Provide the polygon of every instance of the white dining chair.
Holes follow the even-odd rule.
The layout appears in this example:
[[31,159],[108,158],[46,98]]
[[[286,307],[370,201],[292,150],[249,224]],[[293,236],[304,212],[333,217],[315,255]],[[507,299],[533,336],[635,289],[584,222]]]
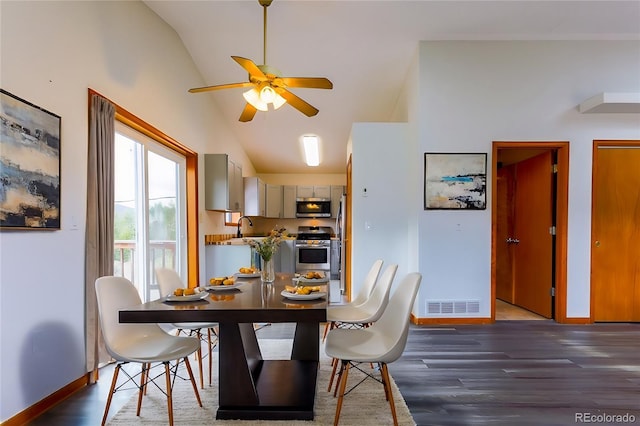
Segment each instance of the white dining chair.
[[[369,271],[365,277],[355,298],[347,304],[335,306],[328,306],[328,312],[333,311],[338,311],[332,316],[339,316],[339,306],[340,308],[357,306],[365,302],[370,295],[376,283],[380,273],[383,263],[383,259],[377,259],[372,265]],[[339,321],[331,320],[326,323],[323,335],[323,342],[328,331],[339,326]]]
[[[147,385],[164,374],[169,424],[173,425],[172,385],[176,378],[180,360],[184,362],[199,406],[203,407],[188,357],[200,348],[200,341],[194,337],[175,336],[168,334],[155,323],[119,323],[119,310],[142,304],[138,291],[129,280],[123,277],[107,276],[96,279],[95,286],[99,319],[107,351],[116,363],[101,425],[105,425],[113,395],[122,385],[116,388],[119,372],[123,371],[131,382],[135,383],[135,378],[140,375],[140,383],[135,385],[139,388],[136,416],[140,415],[142,401]],[[131,376],[121,366],[128,363],[141,363],[141,370],[139,374]],[[164,372],[156,375],[150,374],[150,369],[164,364]],[[161,389],[161,385],[155,384]]]
[[[420,273],[414,272],[408,274],[396,288],[382,316],[368,328],[358,329],[334,329],[328,333],[325,346],[325,352],[330,357],[340,360],[341,367],[339,383],[340,387],[334,420],[334,425],[338,425],[345,394],[350,392],[362,382],[362,380],[347,392],[346,388],[349,370],[352,366],[366,374],[365,379],[370,377],[382,382],[386,398],[389,402],[394,424],[398,425],[396,413],[387,365],[400,357],[406,345],[409,329],[411,311],[421,282],[422,277]],[[368,370],[357,368],[360,363],[378,363],[381,378],[374,377]]]
[[[173,323],[172,326],[177,329],[176,334],[186,333],[189,336],[194,336],[207,345],[208,353],[208,372],[209,386],[212,386],[212,351],[217,343],[217,323],[205,322],[199,322],[197,323]],[[178,274],[175,270],[167,268],[156,268],[156,277],[162,297],[172,294],[176,288],[186,288]],[[201,347],[196,353],[198,364],[201,389],[204,388],[203,369],[202,361],[203,357]],[[206,336],[204,332],[206,329]]]
[[[370,295],[363,303],[353,306],[337,306],[333,309],[327,311],[327,320],[339,322],[344,326],[340,328],[334,328],[334,330],[345,328],[360,328],[367,327],[376,322],[382,315],[388,303],[390,290],[398,267],[398,264],[390,264],[383,271],[377,281]],[[332,371],[327,391],[331,391],[338,363],[334,358]],[[338,383],[336,383],[336,388],[334,394],[337,390]]]

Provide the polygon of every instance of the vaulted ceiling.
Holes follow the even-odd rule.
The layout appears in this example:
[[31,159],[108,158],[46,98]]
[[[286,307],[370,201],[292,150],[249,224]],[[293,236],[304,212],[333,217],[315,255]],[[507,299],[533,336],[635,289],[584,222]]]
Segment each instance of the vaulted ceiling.
[[[333,90],[290,89],[297,95],[319,109],[317,116],[307,117],[287,104],[277,111],[258,112],[252,121],[244,123],[237,121],[245,105],[240,88],[190,95],[210,96],[220,109],[259,173],[344,173],[347,143],[352,123],[390,121],[411,63],[417,52],[418,42],[424,40],[640,40],[640,1],[402,1],[349,1],[275,0],[268,8],[266,62],[290,77],[326,77],[333,82]],[[252,59],[257,65],[263,62],[263,8],[256,0],[211,1],[143,1],[177,32],[203,77],[204,82],[194,81],[190,87],[247,81],[247,72],[231,59],[232,55]],[[317,134],[321,140],[321,165],[311,168],[303,163],[300,139],[303,134]]]

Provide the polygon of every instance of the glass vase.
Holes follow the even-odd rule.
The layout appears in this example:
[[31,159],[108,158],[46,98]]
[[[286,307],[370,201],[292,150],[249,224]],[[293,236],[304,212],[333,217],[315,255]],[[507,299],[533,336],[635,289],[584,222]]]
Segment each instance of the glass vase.
[[262,282],[266,283],[270,283],[274,282],[275,278],[275,268],[273,258],[266,260],[263,257],[261,260],[262,265],[261,266],[261,278]]

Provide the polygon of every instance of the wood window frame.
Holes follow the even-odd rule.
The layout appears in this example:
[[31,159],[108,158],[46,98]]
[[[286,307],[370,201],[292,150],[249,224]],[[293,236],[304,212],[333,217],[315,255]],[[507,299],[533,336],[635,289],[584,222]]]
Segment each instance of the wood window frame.
[[[172,138],[152,125],[141,119],[119,105],[109,100],[115,106],[115,119],[149,137],[164,146],[184,156],[186,160],[186,223],[187,245],[187,283],[189,287],[195,287],[199,285],[199,270],[198,266],[199,250],[198,193],[198,153]],[[93,94],[109,99],[103,95],[89,88],[89,100]]]

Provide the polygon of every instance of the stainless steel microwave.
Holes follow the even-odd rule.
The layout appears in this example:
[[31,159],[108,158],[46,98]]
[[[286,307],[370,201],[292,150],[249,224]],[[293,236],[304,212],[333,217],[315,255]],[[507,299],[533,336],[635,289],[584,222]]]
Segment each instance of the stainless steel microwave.
[[301,218],[314,218],[331,217],[331,200],[327,198],[296,198],[296,217]]

